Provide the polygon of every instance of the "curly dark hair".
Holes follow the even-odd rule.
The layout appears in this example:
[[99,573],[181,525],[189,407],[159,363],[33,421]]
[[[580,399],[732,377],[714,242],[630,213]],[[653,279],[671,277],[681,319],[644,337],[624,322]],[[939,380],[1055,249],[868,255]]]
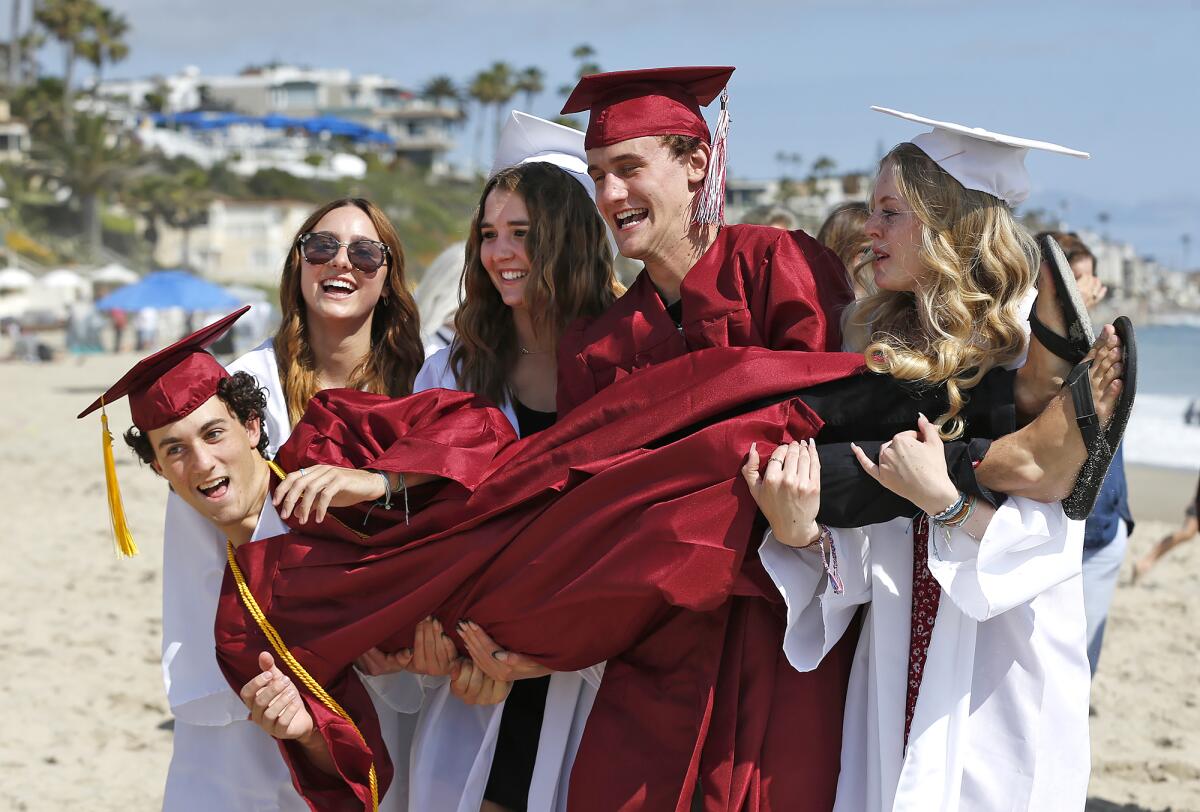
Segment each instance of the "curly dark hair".
[[[258,416],[260,424],[260,436],[256,449],[263,457],[267,456],[268,438],[264,418],[267,402],[266,389],[259,386],[255,378],[247,372],[241,371],[219,381],[217,387],[217,396],[224,402],[243,425],[253,418]],[[140,431],[134,426],[124,433],[124,441],[137,455],[143,463],[149,464],[155,461],[155,454],[147,434]]]
[[691,154],[703,143],[701,138],[697,137],[680,135],[663,135],[658,137],[661,144],[668,149],[676,160],[680,160]]

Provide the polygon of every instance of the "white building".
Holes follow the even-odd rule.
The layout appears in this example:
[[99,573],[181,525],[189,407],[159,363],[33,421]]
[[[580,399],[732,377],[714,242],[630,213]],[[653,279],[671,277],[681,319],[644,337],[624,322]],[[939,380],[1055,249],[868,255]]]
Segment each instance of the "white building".
[[334,117],[349,120],[389,135],[393,143],[386,148],[402,159],[437,172],[446,172],[445,157],[454,146],[450,129],[461,117],[459,109],[445,104],[435,105],[388,78],[373,74],[355,76],[347,69],[315,69],[282,65],[250,68],[235,76],[206,76],[192,66],[175,75],[148,79],[104,81],[98,88],[99,95],[143,110],[149,94],[161,94],[164,101],[162,113],[170,114],[200,109],[227,110],[257,117],[276,115],[294,118]]
[[9,101],[0,99],[0,161],[9,162],[16,162],[24,160],[28,156],[31,146],[30,135],[26,123],[11,119]]
[[154,253],[155,262],[163,267],[184,266],[215,282],[271,288],[278,285],[292,238],[314,208],[311,203],[290,200],[246,201],[218,198],[209,205],[207,223],[186,230],[160,225]]

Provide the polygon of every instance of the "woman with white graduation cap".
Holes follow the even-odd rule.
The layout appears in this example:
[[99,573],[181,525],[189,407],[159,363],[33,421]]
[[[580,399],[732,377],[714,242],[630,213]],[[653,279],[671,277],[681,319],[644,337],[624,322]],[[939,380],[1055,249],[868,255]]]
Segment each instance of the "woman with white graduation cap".
[[[806,445],[780,446],[762,466],[754,450],[742,473],[771,525],[760,550],[760,558],[786,600],[788,622],[784,649],[794,668],[811,670],[849,628],[861,607],[868,604],[848,685],[836,806],[837,810],[1066,810],[1084,807],[1089,771],[1088,704],[1089,682],[1081,583],[1082,522],[1067,519],[1063,506],[1013,497],[997,507],[958,492],[946,474],[941,440],[962,435],[961,405],[978,379],[994,366],[1020,367],[1029,351],[1026,329],[1039,265],[1037,248],[1010,212],[1030,191],[1023,158],[1030,148],[1087,157],[1073,150],[876,108],[935,128],[892,150],[881,162],[865,233],[872,239],[874,281],[879,290],[847,313],[847,342],[875,372],[947,386],[949,411],[886,443],[877,463],[856,451],[866,471],[918,508],[917,516],[855,529],[831,529],[816,524],[821,479],[816,450]],[[1093,399],[1100,420],[1110,418],[1107,440],[1118,439],[1132,402],[1131,355],[1123,356],[1109,327],[1087,361],[1078,365],[1072,394]],[[1127,321],[1117,320],[1123,342],[1133,344]],[[1085,474],[1076,490],[1091,487]]]
[[[588,175],[581,132],[514,110],[502,133],[495,160],[468,235],[463,284],[465,296],[455,318],[455,340],[426,360],[413,389],[441,388],[479,392],[496,402],[522,437],[545,428],[555,421],[557,377],[556,351],[559,335],[574,318],[599,315],[620,294],[605,226],[594,204],[594,187]],[[431,682],[413,744],[410,775],[410,809],[456,812],[536,810],[565,810],[571,766],[603,672],[603,663],[580,672],[552,674],[515,652],[500,652],[483,629],[468,621],[458,628],[475,662],[489,675],[515,681],[509,698],[499,705],[471,706],[454,697],[443,683]]]

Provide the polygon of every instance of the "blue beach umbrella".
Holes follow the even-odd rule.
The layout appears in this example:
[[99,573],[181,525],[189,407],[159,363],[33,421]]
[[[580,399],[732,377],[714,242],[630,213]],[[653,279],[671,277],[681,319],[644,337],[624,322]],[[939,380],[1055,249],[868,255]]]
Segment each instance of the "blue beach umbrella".
[[237,306],[240,301],[221,287],[180,269],[150,273],[136,283],[119,288],[96,302],[96,307],[101,310],[118,309],[132,311],[148,308],[162,308],[179,307],[186,311],[204,311],[227,310]]
[[356,122],[331,116],[321,116],[303,120],[300,125],[310,133],[315,134],[326,132],[336,136],[361,137],[371,130]]
[[278,114],[271,114],[257,119],[258,123],[264,127],[270,129],[288,129],[300,126],[301,121],[290,117]]

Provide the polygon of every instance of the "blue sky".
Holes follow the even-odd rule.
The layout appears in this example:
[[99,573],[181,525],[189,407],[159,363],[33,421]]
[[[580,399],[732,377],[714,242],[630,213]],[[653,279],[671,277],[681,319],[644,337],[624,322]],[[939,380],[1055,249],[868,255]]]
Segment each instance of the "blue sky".
[[[205,0],[110,0],[133,23],[130,58],[108,72],[115,77],[174,72],[191,63],[210,73],[232,73],[249,63],[273,60],[387,74],[414,87],[440,72],[462,80],[496,60],[543,68],[548,89],[529,112],[551,116],[563,100],[553,90],[573,77],[572,47],[588,42],[604,70],[679,64],[729,64],[738,66],[731,85],[730,173],[743,177],[773,176],[782,171],[774,156],[781,150],[812,158],[829,154],[841,168],[871,168],[880,149],[915,135],[912,125],[867,110],[872,103],[1090,150],[1091,162],[1036,153],[1028,159],[1035,189],[1030,204],[1057,210],[1064,199],[1072,226],[1094,227],[1100,210],[1112,216],[1107,230],[1171,265],[1180,264],[1180,234],[1192,234],[1191,265],[1200,261],[1200,46],[1200,0],[1125,2],[920,2],[753,0],[722,4],[706,0],[603,3],[578,0],[412,1]],[[58,71],[57,57],[47,51],[46,68]],[[460,139],[470,149],[472,129]]]

